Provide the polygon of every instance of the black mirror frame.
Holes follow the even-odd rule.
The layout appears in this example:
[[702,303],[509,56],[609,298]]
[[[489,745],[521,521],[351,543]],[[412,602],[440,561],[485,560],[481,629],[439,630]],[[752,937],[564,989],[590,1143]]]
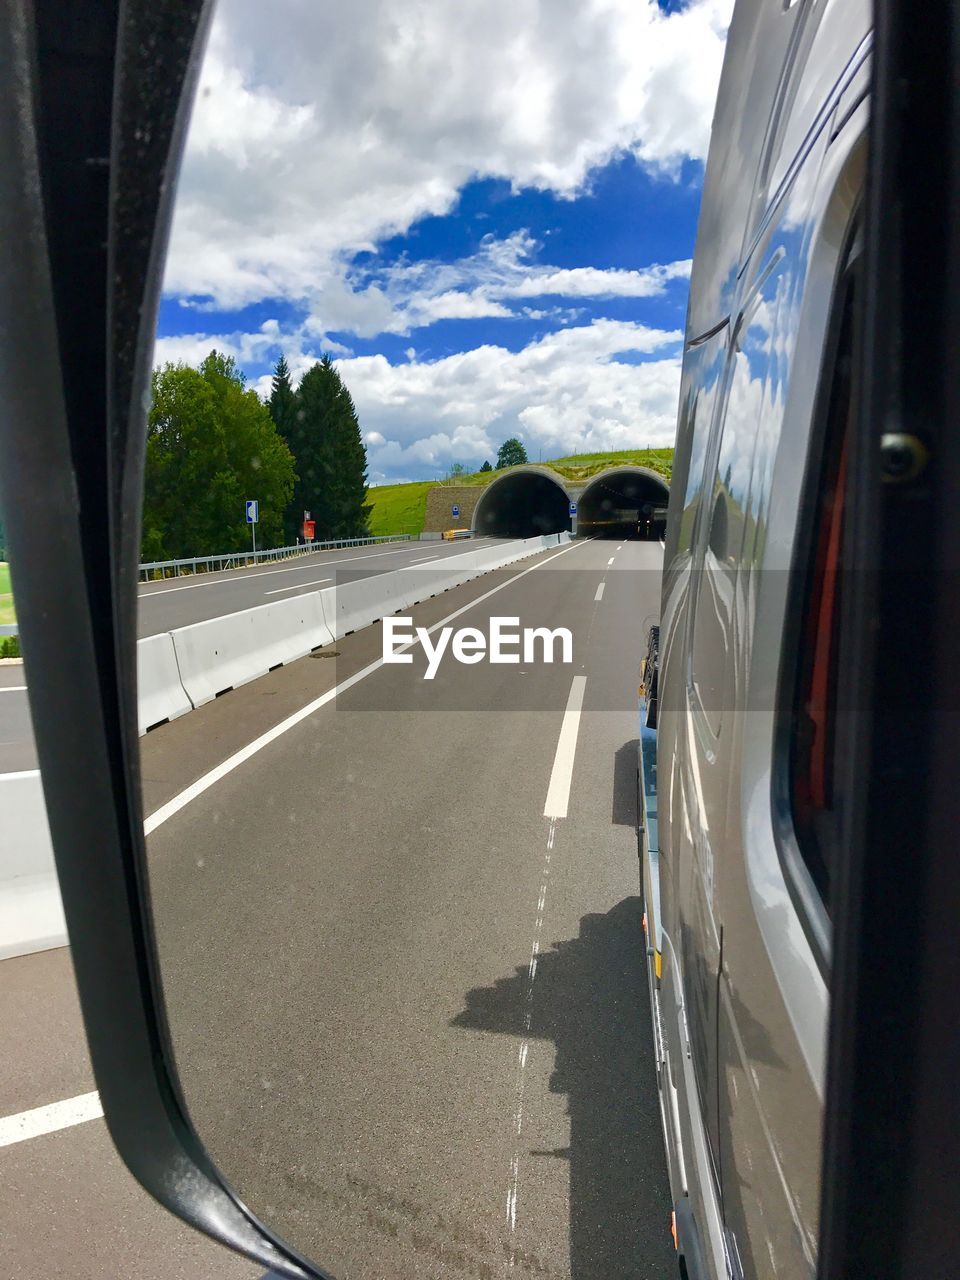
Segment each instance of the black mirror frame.
[[190,1122],[173,1069],[152,935],[145,867],[136,705],[136,590],[146,413],[155,328],[176,178],[212,5],[204,0],[6,0],[0,35],[0,373],[5,421],[0,433],[0,501],[5,512],[35,734],[72,953],[97,1087],[113,1141],[132,1174],[163,1205],[196,1228],[292,1280],[325,1275],[281,1242],[246,1208],[210,1160]]
[[[271,1236],[227,1186],[192,1129],[172,1070],[153,946],[144,867],[135,703],[135,581],[147,379],[175,178],[209,13],[208,0],[7,0],[0,32],[0,374],[7,428],[0,431],[0,492],[17,579],[17,602],[38,750],[83,1012],[107,1124],[124,1161],[144,1187],[179,1217],[286,1277],[323,1276]],[[954,588],[960,566],[960,370],[951,347],[960,326],[960,8],[955,0],[928,0],[921,14],[905,0],[879,0],[866,238],[868,292],[862,316],[865,360],[857,438],[859,457],[872,479],[854,513],[860,584],[852,606],[871,644],[849,695],[859,716],[852,732],[850,782],[868,797],[850,831],[850,857],[838,891],[826,1111],[820,1280],[960,1274],[960,1114],[956,905],[960,900],[958,749],[960,593]],[[913,487],[883,485],[877,435],[879,425],[920,437],[931,460]],[[894,705],[883,666],[910,655],[910,701]],[[896,945],[897,931],[915,941],[908,955]]]
[[[825,1119],[819,1274],[821,1280],[909,1280],[920,1275],[960,1275],[960,1010],[960,948],[957,939],[960,722],[960,365],[955,354],[960,321],[960,10],[957,0],[929,0],[919,9],[907,0],[876,0],[874,69],[865,226],[865,295],[859,308],[860,381],[851,457],[852,572],[844,588],[844,630],[856,640],[856,652],[841,652],[841,667],[849,679],[841,696],[847,759],[847,831],[836,896]],[[907,473],[893,451],[898,439],[917,462]]]

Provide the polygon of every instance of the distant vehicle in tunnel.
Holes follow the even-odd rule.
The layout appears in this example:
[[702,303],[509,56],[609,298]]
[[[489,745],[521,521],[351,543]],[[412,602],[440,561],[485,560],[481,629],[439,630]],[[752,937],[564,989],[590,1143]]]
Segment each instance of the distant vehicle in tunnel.
[[[641,837],[650,987],[677,1250],[687,1278],[812,1280],[818,1253],[821,1148],[839,787],[835,684],[842,602],[837,584],[846,542],[844,489],[853,409],[854,311],[862,264],[861,206],[865,177],[872,10],[860,0],[830,5],[738,5],[730,31],[708,163],[692,274],[664,566],[661,624],[643,666],[641,680]],[[641,513],[641,537],[659,522]]]

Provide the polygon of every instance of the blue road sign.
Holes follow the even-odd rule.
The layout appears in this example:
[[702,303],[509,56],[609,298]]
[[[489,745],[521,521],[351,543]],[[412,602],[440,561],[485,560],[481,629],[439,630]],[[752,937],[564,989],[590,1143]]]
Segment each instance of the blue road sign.
[[455,504],[451,506],[452,518],[456,519],[460,517],[460,506]]
[[577,504],[574,502],[570,502],[569,507],[569,515],[572,517],[577,515]]
[[259,518],[259,505],[258,500],[247,500],[245,505],[246,509],[246,519],[247,523],[254,524],[258,522]]

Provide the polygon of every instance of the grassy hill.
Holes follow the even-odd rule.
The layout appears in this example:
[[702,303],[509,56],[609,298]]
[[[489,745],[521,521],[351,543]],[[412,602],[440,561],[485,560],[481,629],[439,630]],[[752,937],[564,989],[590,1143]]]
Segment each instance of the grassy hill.
[[10,625],[16,622],[10,578],[9,564],[0,561],[0,625]]
[[[419,481],[410,483],[380,486],[369,490],[367,501],[371,504],[370,531],[373,535],[404,533],[418,536],[424,526],[427,492],[443,481]],[[672,466],[673,448],[647,450],[629,450],[605,453],[580,454],[544,461],[541,465],[549,467],[570,481],[582,481],[610,467],[620,465],[643,465],[670,479]],[[483,486],[504,473],[507,468],[459,476],[448,483],[458,486]]]

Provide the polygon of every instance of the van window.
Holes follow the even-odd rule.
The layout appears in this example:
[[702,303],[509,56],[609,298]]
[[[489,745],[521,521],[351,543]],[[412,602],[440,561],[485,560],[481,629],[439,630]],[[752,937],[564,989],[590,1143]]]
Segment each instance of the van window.
[[812,457],[803,509],[813,514],[806,537],[799,542],[805,556],[798,586],[802,594],[798,614],[798,647],[791,713],[790,797],[794,830],[803,860],[825,907],[829,909],[836,854],[839,847],[839,795],[836,787],[838,674],[844,570],[848,442],[853,411],[853,271],[849,272],[840,289],[834,326],[834,353],[823,383],[823,429],[813,446],[819,455]]

